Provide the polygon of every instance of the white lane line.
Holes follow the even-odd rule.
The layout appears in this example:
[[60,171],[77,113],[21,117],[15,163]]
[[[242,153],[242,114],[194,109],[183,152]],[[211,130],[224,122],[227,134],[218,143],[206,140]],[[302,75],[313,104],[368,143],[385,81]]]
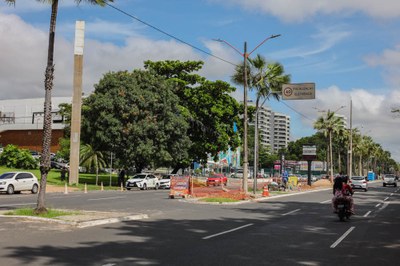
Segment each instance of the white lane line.
[[297,209],[292,211],[291,211],[287,213],[282,214],[282,216],[284,216],[292,214],[301,210],[302,209]]
[[320,204],[323,204],[331,202],[333,200],[328,200],[320,202]]
[[379,204],[375,205],[375,207],[379,207],[381,204],[382,203],[377,203]]
[[385,201],[389,199],[389,197],[387,197],[383,200]]
[[0,207],[4,207],[15,206],[32,205],[38,204],[36,203],[17,203],[19,204],[15,203],[17,204],[12,204],[0,205]]
[[121,197],[123,196],[120,196],[116,197],[108,197],[100,198],[92,199],[88,199],[88,201],[93,201],[102,200],[115,199],[119,199],[126,198],[125,196]]
[[355,228],[354,226],[352,227],[348,230],[336,241],[329,247],[331,248],[335,248],[340,242],[344,240],[344,238],[352,232],[352,230],[356,229]]
[[367,217],[371,212],[372,211],[368,211],[363,217]]
[[253,225],[255,224],[251,223],[249,224],[247,224],[230,230],[225,231],[215,234],[204,237],[202,239],[206,240],[207,239],[208,239],[221,235],[236,231]]

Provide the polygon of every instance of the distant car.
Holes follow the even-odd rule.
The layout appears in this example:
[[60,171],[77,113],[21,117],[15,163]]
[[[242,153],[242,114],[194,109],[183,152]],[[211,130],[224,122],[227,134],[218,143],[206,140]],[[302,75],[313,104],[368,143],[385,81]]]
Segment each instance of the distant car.
[[[237,169],[236,172],[233,173],[229,176],[232,178],[242,178],[244,177],[243,170],[244,169]],[[248,178],[251,178],[251,175],[249,170],[248,173]]]
[[361,176],[352,176],[350,180],[350,184],[353,189],[363,189],[365,191],[369,190],[368,189],[368,183],[365,177]]
[[385,174],[383,177],[383,186],[385,187],[387,185],[394,185],[392,186],[397,187],[397,183],[396,176],[393,174]]
[[223,183],[226,187],[227,183],[227,177],[223,174],[214,174],[210,176],[209,176],[206,181],[206,185],[209,186],[213,185],[214,186],[218,186],[222,184]]
[[129,178],[126,182],[126,188],[127,190],[131,190],[133,188],[138,188],[142,190],[146,190],[150,188],[156,189],[156,190],[160,187],[160,183],[158,179],[155,175],[146,173],[135,174],[132,178]]
[[0,175],[0,192],[5,192],[8,194],[13,194],[16,192],[27,191],[31,191],[35,195],[38,191],[39,185],[38,180],[35,175],[29,172],[7,172]]
[[176,176],[176,174],[165,174],[161,176],[161,179],[159,179],[159,184],[160,184],[159,188],[168,189],[170,189],[171,183],[171,178],[172,176]]

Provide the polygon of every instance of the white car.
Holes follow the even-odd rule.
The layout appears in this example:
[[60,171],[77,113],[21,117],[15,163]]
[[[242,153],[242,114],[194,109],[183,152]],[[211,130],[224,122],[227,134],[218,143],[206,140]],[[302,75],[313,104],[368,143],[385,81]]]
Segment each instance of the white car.
[[158,179],[155,175],[146,173],[135,174],[132,178],[129,178],[126,182],[126,189],[129,190],[133,188],[138,188],[142,190],[145,190],[150,188],[157,189],[160,187],[160,183]]
[[0,175],[0,192],[5,192],[8,194],[12,194],[15,192],[27,191],[31,191],[35,195],[38,191],[39,185],[38,180],[35,175],[29,172],[7,172]]
[[388,185],[394,185],[392,186],[397,187],[397,180],[395,175],[393,174],[385,174],[383,177],[383,185],[384,187]]
[[366,192],[368,189],[368,183],[365,177],[361,176],[352,176],[350,180],[350,184],[353,189],[362,189]]
[[175,174],[164,174],[159,181],[160,183],[160,188],[169,189],[170,189],[171,183],[171,177],[174,176],[178,176]]

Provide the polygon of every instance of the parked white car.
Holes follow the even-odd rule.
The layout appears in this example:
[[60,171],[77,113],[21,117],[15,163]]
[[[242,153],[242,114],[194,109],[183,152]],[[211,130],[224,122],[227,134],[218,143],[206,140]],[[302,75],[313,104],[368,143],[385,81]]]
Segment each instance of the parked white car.
[[35,195],[38,191],[39,185],[38,180],[35,175],[29,172],[7,172],[0,175],[0,192],[5,192],[8,194],[12,194],[15,192],[27,191],[31,191]]
[[160,185],[159,189],[160,188],[167,189],[170,189],[171,185],[171,177],[176,176],[178,175],[176,174],[165,174],[161,176],[161,179],[159,179]]
[[146,173],[135,174],[132,178],[129,178],[126,182],[126,189],[129,190],[133,188],[138,188],[142,190],[145,190],[150,188],[157,189],[160,187],[160,183],[158,179],[155,175]]

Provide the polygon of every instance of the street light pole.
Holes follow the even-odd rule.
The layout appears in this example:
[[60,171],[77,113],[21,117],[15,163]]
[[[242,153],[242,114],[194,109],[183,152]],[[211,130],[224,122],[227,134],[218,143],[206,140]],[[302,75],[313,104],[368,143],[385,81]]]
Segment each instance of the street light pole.
[[244,51],[243,55],[244,61],[244,113],[243,117],[244,123],[244,143],[243,141],[244,148],[243,169],[243,185],[242,185],[244,193],[247,194],[248,190],[248,148],[247,135],[248,131],[247,120],[247,71],[247,61],[248,57],[247,50],[247,42],[244,42]]
[[265,39],[259,44],[249,53],[247,53],[247,42],[244,42],[244,50],[243,54],[237,49],[233,46],[224,40],[220,39],[216,39],[216,41],[225,43],[237,52],[243,57],[244,63],[244,72],[243,76],[244,80],[244,100],[243,98],[244,104],[244,110],[243,119],[244,123],[243,130],[244,130],[243,137],[244,138],[243,145],[244,152],[243,161],[243,185],[242,185],[244,193],[247,194],[248,192],[248,144],[247,137],[248,133],[247,118],[247,80],[247,60],[250,55],[258,48],[268,40],[274,38],[281,36],[280,33],[276,35],[271,35]]

